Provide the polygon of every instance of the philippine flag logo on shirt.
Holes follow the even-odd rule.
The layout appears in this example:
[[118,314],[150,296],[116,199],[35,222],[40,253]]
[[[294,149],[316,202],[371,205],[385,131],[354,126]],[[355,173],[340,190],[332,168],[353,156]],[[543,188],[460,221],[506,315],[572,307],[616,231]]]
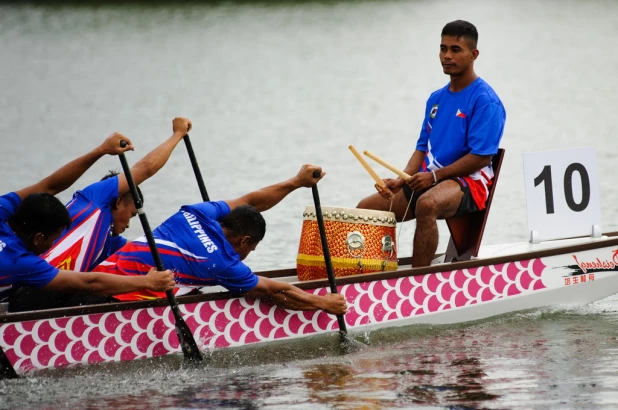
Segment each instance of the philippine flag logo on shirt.
[[456,115],[457,117],[462,118],[466,118],[466,114],[459,109],[458,108]]
[[436,105],[433,105],[430,111],[430,116],[432,119],[435,118],[436,115],[438,110],[438,104],[434,104]]

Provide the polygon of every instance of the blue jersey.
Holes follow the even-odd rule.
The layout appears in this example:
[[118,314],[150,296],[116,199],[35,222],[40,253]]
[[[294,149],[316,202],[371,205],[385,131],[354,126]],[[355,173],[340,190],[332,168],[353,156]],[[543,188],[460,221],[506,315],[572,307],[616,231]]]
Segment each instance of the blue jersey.
[[61,236],[47,252],[41,256],[53,265],[62,269],[86,272],[91,270],[101,261],[105,259],[126,244],[126,239],[119,237],[111,237],[111,231],[113,218],[111,209],[113,202],[118,196],[118,175],[105,180],[97,182],[75,193],[72,199],[66,206],[72,220],[71,228],[64,231]]
[[[176,213],[153,231],[154,237],[165,268],[175,272],[177,284],[185,290],[194,287],[221,285],[235,294],[242,294],[252,289],[257,285],[258,277],[242,262],[238,253],[234,250],[225,237],[219,222],[223,218],[230,212],[229,206],[222,201],[184,206]],[[155,265],[146,239],[142,237],[128,244],[98,266],[94,271],[128,275],[146,274]],[[164,293],[147,291],[146,290],[124,295],[118,295],[114,297],[121,300],[132,300],[164,297]]]
[[13,286],[19,286],[26,285],[36,288],[40,288],[48,284],[55,278],[59,271],[59,269],[52,266],[40,257],[27,250],[26,246],[22,240],[12,231],[7,222],[9,218],[15,211],[22,201],[16,193],[10,193],[0,197],[0,300],[8,295],[8,290]]
[[[448,84],[443,88],[432,93],[427,102],[424,123],[415,149],[426,152],[426,156],[421,171],[434,170],[450,165],[467,154],[475,154],[480,156],[493,155],[497,153],[506,122],[506,112],[498,96],[488,84],[479,77],[463,90],[456,92],[451,92]],[[473,174],[460,178],[464,184],[468,184],[478,209],[484,209],[489,186],[493,177],[493,170],[490,165]]]

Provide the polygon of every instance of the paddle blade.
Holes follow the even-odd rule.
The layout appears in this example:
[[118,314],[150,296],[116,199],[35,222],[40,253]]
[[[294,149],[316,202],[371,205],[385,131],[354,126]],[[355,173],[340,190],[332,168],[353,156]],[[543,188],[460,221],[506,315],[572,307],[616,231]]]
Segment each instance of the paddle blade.
[[13,367],[3,350],[0,346],[0,380],[11,379],[15,379],[19,377]]
[[165,293],[173,315],[175,320],[175,328],[183,354],[186,360],[193,362],[202,361],[203,359],[200,351],[193,335],[189,327],[186,323],[179,309],[177,301],[173,292],[168,290]]
[[182,317],[177,317],[175,323],[175,327],[176,331],[181,347],[185,359],[194,362],[198,362],[203,360],[203,358],[195,340],[191,331],[186,323]]
[[346,331],[339,331],[339,342],[340,353],[345,355],[346,354],[355,353],[360,351],[368,345],[353,338],[348,334],[346,329]]

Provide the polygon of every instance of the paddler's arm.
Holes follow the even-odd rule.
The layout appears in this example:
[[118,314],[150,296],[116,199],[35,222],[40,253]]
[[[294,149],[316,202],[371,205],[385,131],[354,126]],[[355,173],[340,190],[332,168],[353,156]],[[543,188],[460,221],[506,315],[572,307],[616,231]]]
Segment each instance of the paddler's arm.
[[317,183],[325,174],[323,172],[319,178],[313,177],[313,172],[318,171],[322,172],[321,167],[310,165],[303,165],[297,175],[286,181],[263,188],[245,195],[239,198],[225,201],[232,209],[242,205],[250,205],[254,207],[260,212],[266,211],[276,205],[284,198],[293,191],[301,187],[311,187]]
[[[36,193],[47,193],[55,195],[67,189],[78,179],[99,159],[105,155],[117,155],[128,150],[132,150],[133,146],[128,138],[119,133],[115,133],[106,138],[103,144],[86,154],[70,162],[39,182],[15,192],[22,200],[31,194]],[[127,141],[128,145],[124,148],[119,145],[121,140]]]
[[269,301],[279,306],[287,309],[309,311],[322,310],[334,315],[345,314],[347,310],[347,305],[343,295],[328,293],[323,296],[316,295],[306,292],[299,288],[288,283],[278,281],[263,277],[258,277],[258,283],[255,288],[243,295],[247,297]]
[[[173,135],[134,164],[131,168],[131,174],[136,185],[138,185],[156,174],[166,163],[177,145],[192,128],[192,122],[187,118],[181,117],[177,117],[172,120],[173,130]],[[121,196],[129,191],[128,183],[124,174],[120,174],[118,182],[118,195]]]
[[136,291],[144,289],[160,292],[174,289],[175,285],[174,277],[172,272],[168,270],[164,271],[158,271],[154,268],[146,275],[127,276],[96,272],[75,272],[62,270],[45,286],[42,289],[50,291],[71,292],[79,292],[77,291],[109,296]]

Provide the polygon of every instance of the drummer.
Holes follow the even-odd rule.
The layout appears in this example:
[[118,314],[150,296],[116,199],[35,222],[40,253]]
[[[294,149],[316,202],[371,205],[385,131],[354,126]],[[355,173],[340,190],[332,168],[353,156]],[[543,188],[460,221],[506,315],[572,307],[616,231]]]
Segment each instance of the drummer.
[[[318,166],[304,165],[295,177],[285,181],[247,194],[237,199],[186,205],[155,229],[153,233],[164,267],[175,272],[178,285],[177,295],[185,294],[198,287],[221,285],[234,294],[252,298],[264,299],[282,307],[295,310],[322,310],[332,314],[342,314],[346,312],[347,306],[343,295],[329,293],[323,296],[308,293],[290,284],[255,275],[249,267],[242,262],[255,249],[265,234],[266,224],[261,212],[272,208],[291,192],[301,187],[312,187],[322,178],[313,178],[313,172],[322,170]],[[126,245],[93,270],[119,275],[144,275],[155,265],[146,239],[142,237]],[[114,297],[121,301],[152,299],[165,297],[164,292],[140,291]]]
[[476,27],[467,21],[458,20],[446,24],[442,30],[439,54],[444,74],[450,75],[450,83],[431,94],[427,102],[423,124],[415,149],[404,171],[412,177],[405,180],[401,178],[383,180],[387,190],[375,185],[379,192],[359,201],[358,208],[388,211],[391,207],[399,222],[416,219],[412,263],[413,267],[429,266],[438,246],[438,230],[436,220],[447,218],[484,209],[488,194],[488,188],[493,182],[492,156],[497,153],[505,125],[506,115],[504,107],[497,94],[474,70],[474,63],[479,54],[477,47],[478,33]]

